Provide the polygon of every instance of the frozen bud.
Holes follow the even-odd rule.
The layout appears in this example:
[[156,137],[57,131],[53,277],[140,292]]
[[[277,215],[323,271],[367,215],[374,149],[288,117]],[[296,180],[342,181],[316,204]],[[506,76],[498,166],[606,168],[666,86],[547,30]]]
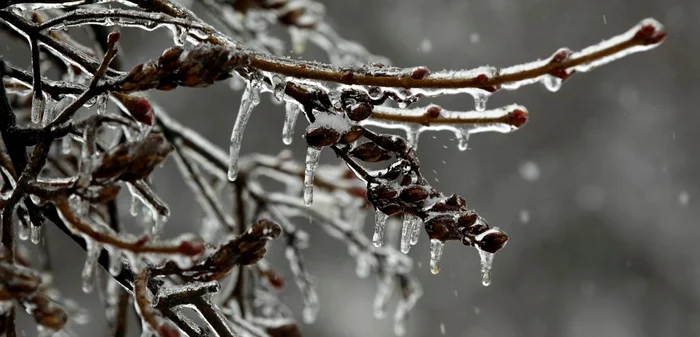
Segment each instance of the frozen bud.
[[113,95],[124,107],[133,118],[137,121],[146,125],[153,125],[154,119],[154,113],[152,107],[147,99],[138,96],[122,94],[123,93],[114,92]]
[[[476,222],[478,218],[478,215],[473,211],[467,211],[467,212],[463,214],[459,217],[458,222],[461,227],[472,227]],[[475,235],[479,233],[488,228],[484,228],[483,230],[476,233],[470,233]]]
[[374,142],[366,142],[350,150],[349,154],[354,157],[363,161],[368,162],[378,162],[385,161],[391,159],[391,154],[387,151],[380,147]]
[[423,66],[419,66],[419,67],[414,68],[411,74],[411,78],[416,79],[422,79],[429,75],[430,73],[429,69],[428,68]]
[[385,149],[402,155],[408,153],[411,147],[405,139],[394,135],[377,135],[371,138],[378,145]]
[[460,208],[462,207],[466,207],[466,200],[459,196],[460,195],[453,194],[445,201],[448,205]]
[[163,324],[158,328],[159,336],[162,337],[179,337],[180,335],[177,329],[173,327],[168,324]]
[[643,41],[643,43],[647,45],[652,44],[657,44],[663,41],[666,37],[666,33],[660,25],[651,23],[650,24],[646,24],[641,27],[634,37],[635,39]]
[[128,143],[122,144],[109,151],[102,159],[101,165],[93,172],[93,178],[99,180],[105,180],[114,178],[126,181],[133,181],[145,178],[151,173],[155,166],[162,162],[165,158],[173,149],[172,145],[160,134],[155,133],[151,133],[144,139],[134,143]]
[[429,191],[425,186],[413,185],[415,186],[410,186],[403,189],[398,197],[403,201],[409,203],[413,203],[421,201],[425,199],[429,196]]
[[336,144],[340,139],[340,133],[336,130],[332,128],[328,127],[317,127],[306,132],[305,137],[306,141],[309,146],[320,148],[321,147],[330,146]]
[[368,188],[368,195],[373,199],[380,200],[393,199],[398,196],[398,191],[391,187],[384,184],[372,186]]
[[42,294],[37,295],[32,297],[25,306],[36,322],[38,324],[44,327],[54,330],[60,330],[66,323],[68,319],[67,315],[63,309],[52,302],[49,298]]
[[341,140],[343,143],[348,144],[353,142],[361,137],[364,133],[364,129],[362,126],[358,125],[354,125],[342,135]]
[[508,235],[498,230],[494,229],[485,234],[477,243],[480,249],[487,252],[491,253],[495,253],[499,250],[504,247],[508,239]]
[[397,214],[402,211],[403,211],[404,208],[400,205],[396,203],[388,203],[377,206],[376,206],[380,211],[389,216]]
[[458,240],[461,236],[457,233],[456,228],[457,222],[454,216],[450,214],[440,214],[430,218],[425,221],[425,227],[426,231],[431,239],[437,239],[443,242],[449,240]]
[[107,42],[109,45],[113,45],[117,43],[120,39],[121,37],[121,33],[117,31],[112,31],[114,32],[110,32],[107,37]]
[[431,105],[426,111],[426,116],[430,118],[437,118],[440,116],[442,108],[441,107],[436,105]]
[[[306,10],[302,7],[298,7],[287,11],[279,16],[278,17],[278,21],[284,25],[290,26],[297,25],[297,21],[303,16]],[[305,28],[311,28],[310,26]]]
[[158,67],[164,70],[173,70],[179,68],[179,61],[180,57],[184,51],[184,48],[179,46],[175,46],[167,49],[162,53],[158,60]]
[[355,104],[350,107],[346,113],[349,119],[356,121],[361,121],[366,119],[370,117],[373,111],[373,105],[368,102],[360,102]]
[[519,128],[520,128],[527,123],[528,117],[528,112],[524,110],[518,109],[516,109],[512,111],[507,114],[505,123],[514,127]]
[[178,252],[184,255],[191,256],[195,256],[199,255],[203,253],[205,249],[203,242],[199,241],[182,241],[178,247]]

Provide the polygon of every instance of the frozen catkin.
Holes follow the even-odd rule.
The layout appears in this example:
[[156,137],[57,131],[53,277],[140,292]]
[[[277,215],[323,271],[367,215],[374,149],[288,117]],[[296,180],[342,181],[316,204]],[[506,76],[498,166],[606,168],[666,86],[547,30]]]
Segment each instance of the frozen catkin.
[[[49,254],[48,248],[74,244],[84,250],[80,283],[83,292],[97,294],[104,307],[109,329],[95,335],[125,335],[127,326],[138,325],[142,336],[301,336],[299,321],[309,325],[323,316],[323,306],[341,303],[320,299],[313,266],[305,260],[318,249],[306,249],[326,235],[346,249],[360,279],[376,280],[376,296],[365,304],[379,318],[393,315],[395,335],[408,333],[410,314],[424,292],[415,275],[411,249],[424,236],[428,247],[423,253],[432,274],[453,267],[442,263],[444,254],[461,254],[455,246],[473,247],[480,262],[481,282],[485,287],[492,283],[494,257],[510,241],[505,226],[492,226],[458,194],[433,187],[421,170],[419,141],[427,131],[450,133],[460,151],[468,150],[471,138],[487,132],[517,136],[531,119],[527,107],[517,104],[493,106],[491,96],[536,83],[555,93],[575,74],[591,71],[621,58],[658,47],[667,36],[662,24],[647,18],[621,34],[582,49],[561,48],[539,60],[506,67],[483,66],[470,69],[432,70],[424,66],[398,67],[354,41],[347,40],[326,21],[324,4],[313,0],[236,1],[117,1],[121,7],[102,1],[53,1],[13,1],[0,8],[0,36],[29,44],[26,69],[0,59],[0,208],[2,223],[0,259],[0,327],[12,329],[16,310],[28,312],[39,336],[71,336],[76,324],[93,324],[69,298],[63,298],[53,282],[70,262],[62,254]],[[173,93],[210,87],[225,80],[223,104],[210,104],[198,90],[188,110],[166,109],[154,91]],[[171,34],[161,55],[146,62],[137,44],[121,45],[122,36],[159,29]],[[184,125],[174,117],[190,114],[201,120],[230,125],[228,148],[220,146],[222,140]],[[266,142],[278,139],[280,130],[284,146],[303,140],[303,153],[258,154],[246,140],[253,133]],[[450,95],[466,95],[470,101],[460,106],[438,106],[432,99]],[[325,53],[329,62],[306,61],[300,55],[308,47]],[[283,251],[286,260],[278,265],[265,258],[271,248]],[[288,306],[284,303],[290,292],[299,291],[303,304]],[[257,114],[266,128],[250,131],[249,121]],[[181,179],[166,173],[172,159]],[[227,105],[225,119],[210,110]],[[430,296],[449,296],[434,288]],[[277,112],[282,125],[271,125]],[[202,18],[189,9],[195,4]],[[178,199],[177,210],[167,204]]]

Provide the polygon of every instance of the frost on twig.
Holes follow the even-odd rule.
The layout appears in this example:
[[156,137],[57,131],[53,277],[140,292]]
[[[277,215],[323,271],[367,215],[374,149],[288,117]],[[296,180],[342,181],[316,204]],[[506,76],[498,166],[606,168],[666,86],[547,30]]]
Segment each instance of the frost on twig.
[[[179,3],[166,0],[120,1],[129,8],[114,8],[91,1],[18,1],[0,6],[0,29],[29,42],[31,69],[23,69],[0,60],[0,167],[3,251],[0,255],[0,326],[12,330],[16,305],[30,313],[45,336],[63,328],[70,310],[62,310],[42,287],[42,277],[16,254],[14,223],[18,223],[17,237],[35,244],[56,239],[42,236],[46,217],[86,251],[82,289],[88,293],[98,286],[103,294],[111,332],[125,331],[128,309],[137,311],[144,335],[300,336],[294,315],[309,323],[316,319],[320,306],[311,267],[304,262],[302,251],[311,243],[306,232],[296,225],[294,219],[312,220],[330,236],[346,245],[361,278],[375,272],[378,281],[374,307],[376,317],[385,317],[392,294],[400,294],[394,314],[395,334],[404,334],[408,314],[424,291],[412,274],[412,260],[406,255],[425,229],[430,243],[430,270],[437,274],[446,241],[456,241],[476,249],[481,261],[482,284],[490,285],[494,254],[505,246],[509,236],[471,209],[460,195],[435,190],[423,177],[417,151],[420,134],[428,130],[454,132],[459,150],[467,150],[470,135],[483,132],[509,133],[521,129],[529,119],[529,110],[518,104],[489,108],[488,98],[502,89],[512,90],[538,82],[554,92],[576,72],[586,72],[626,56],[658,46],[666,36],[663,26],[647,18],[625,33],[578,51],[563,48],[543,59],[514,66],[435,71],[422,66],[398,68],[354,42],[346,40],[325,22],[323,5],[312,0],[232,1],[203,0],[199,3],[220,30]],[[224,80],[244,91],[233,122],[228,151],[173,118],[147,95],[149,90],[170,91],[179,87],[203,88]],[[245,155],[244,131],[264,93],[284,106],[283,144],[291,144],[299,114],[309,121],[303,136],[307,146],[305,159],[299,164],[287,151],[275,156],[260,154]],[[173,156],[185,185],[191,190],[205,217],[191,228],[196,234],[169,235],[169,208],[149,181],[159,165]],[[174,42],[157,59],[127,66],[120,56],[118,26],[149,30],[164,28],[171,33]],[[285,283],[277,269],[263,258],[269,241],[281,237],[273,244],[284,245],[288,266],[305,302],[299,316],[281,302],[278,293]],[[283,38],[274,35],[274,26],[288,30],[294,52],[300,53],[310,43],[327,52],[329,64],[286,58]],[[474,107],[452,109],[424,102],[437,96],[468,94],[474,98]],[[391,217],[402,218],[399,247],[392,247],[384,238]],[[133,219],[120,219],[117,196],[123,190],[131,194]],[[138,221],[147,226],[142,234],[123,231],[121,221]],[[323,151],[334,153],[338,159],[333,165],[319,161]],[[100,267],[108,271],[112,282],[94,282]],[[403,130],[405,137],[377,132],[374,127]],[[267,179],[283,184],[284,191],[267,189]],[[41,273],[50,274],[50,257],[45,253]],[[72,36],[77,29],[86,32],[91,44]],[[43,69],[58,69],[59,80],[45,76]],[[370,238],[363,224],[367,217],[374,219]],[[95,106],[96,114],[78,115],[79,110]]]

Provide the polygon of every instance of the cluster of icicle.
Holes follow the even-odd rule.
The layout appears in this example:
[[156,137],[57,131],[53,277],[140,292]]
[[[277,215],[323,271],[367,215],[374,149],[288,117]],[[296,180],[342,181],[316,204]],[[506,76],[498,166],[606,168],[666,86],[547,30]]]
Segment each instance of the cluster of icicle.
[[[285,103],[286,112],[282,135],[284,144],[292,143],[294,126],[301,110],[299,104],[284,93],[286,81],[297,83],[323,91],[332,99],[339,96],[344,86],[330,87],[323,83],[293,78],[284,78],[277,74],[261,72],[257,78],[253,77],[247,82],[231,136],[228,178],[235,181],[237,174],[239,153],[246,124],[255,107],[260,103],[260,92],[271,92],[276,102]],[[354,86],[354,90],[362,90],[374,99],[379,99],[389,93],[391,97],[397,97],[399,108],[384,106],[376,109],[383,113],[399,117],[422,117],[428,108],[407,108],[407,102],[412,102],[422,97],[433,97],[458,94],[468,94],[474,97],[475,107],[473,111],[449,111],[441,108],[441,117],[459,120],[496,120],[515,110],[526,111],[524,107],[515,105],[490,110],[486,110],[486,103],[492,92],[478,88],[417,89],[391,88],[367,88]],[[550,58],[504,68],[484,67],[469,70],[432,72],[425,79],[468,79],[480,76],[490,77],[522,72],[545,65],[558,55],[565,54],[572,58],[587,56],[631,38],[644,26],[651,25],[661,32],[662,26],[652,19],[646,19],[625,33],[578,52],[572,52],[566,49],[559,50]],[[441,124],[429,125],[412,125],[402,122],[369,118],[359,123],[387,128],[396,128],[405,130],[409,142],[415,147],[420,134],[425,131],[449,130],[456,133],[459,150],[466,150],[469,135],[482,132],[495,132],[506,133],[517,130],[517,126],[505,123],[476,123],[465,126]],[[321,149],[309,145],[306,156],[303,200],[309,206],[313,199],[313,180],[320,156]],[[657,45],[647,45],[626,49],[605,58],[566,69],[567,75],[576,72],[586,72],[633,53],[651,49]],[[402,231],[401,252],[408,252],[410,246],[417,242],[421,226],[420,219],[406,214]],[[508,90],[514,90],[533,83],[542,83],[549,91],[557,91],[562,83],[562,78],[547,74],[526,80],[504,83],[501,87]],[[315,121],[306,130],[321,126],[333,129],[342,134],[354,123],[340,114],[330,115],[319,113],[315,116],[334,116]],[[380,247],[388,215],[377,210],[375,218],[375,245]],[[406,77],[409,70],[394,68],[377,68],[366,66],[362,73],[380,72],[385,76]],[[490,273],[493,254],[480,251],[484,286],[491,283]],[[431,268],[435,273],[445,244],[437,240],[431,240]]]

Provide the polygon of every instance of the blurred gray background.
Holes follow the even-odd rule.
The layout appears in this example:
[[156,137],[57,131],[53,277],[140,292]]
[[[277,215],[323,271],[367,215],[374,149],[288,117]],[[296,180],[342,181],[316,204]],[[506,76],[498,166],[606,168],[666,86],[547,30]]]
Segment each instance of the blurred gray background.
[[[512,237],[508,245],[495,259],[492,286],[481,286],[477,253],[456,243],[446,245],[441,274],[432,276],[428,267],[429,252],[425,233],[410,253],[418,265],[415,271],[425,290],[411,316],[407,336],[436,336],[443,335],[477,337],[700,336],[700,184],[698,151],[700,119],[697,109],[700,104],[700,28],[700,1],[678,0],[557,1],[553,0],[402,0],[363,0],[359,1],[325,1],[329,20],[345,38],[363,43],[373,53],[387,56],[398,66],[425,65],[432,69],[458,69],[485,65],[506,66],[546,57],[564,45],[576,50],[625,31],[644,18],[652,16],[666,25],[669,38],[658,49],[629,57],[589,73],[574,76],[555,94],[538,85],[498,93],[488,101],[491,108],[518,102],[530,110],[530,122],[513,134],[483,134],[472,136],[469,151],[459,152],[451,133],[423,133],[418,151],[424,173],[439,190],[464,196],[471,207]],[[316,278],[322,308],[316,324],[301,326],[305,336],[393,336],[392,314],[380,321],[372,316],[372,303],[376,287],[374,278],[358,279],[345,245],[330,238],[319,228],[300,223],[311,235],[312,246],[304,252],[309,270]],[[225,148],[241,96],[222,83],[206,90],[178,89],[176,93],[156,94],[158,101],[173,115]],[[263,98],[247,128],[241,152],[277,154],[283,147],[281,136],[284,109]],[[194,228],[202,217],[170,161],[154,179],[160,194],[170,203],[173,214],[169,227]],[[158,56],[172,41],[163,34],[135,31],[123,41],[127,64],[131,65]],[[75,262],[66,266],[58,281],[73,283],[63,291],[89,306],[98,305],[96,295],[82,295],[78,282],[83,259],[77,247],[50,247],[61,254],[75,254]],[[282,297],[296,311],[302,306],[278,244],[272,241],[270,260],[290,277]],[[433,101],[449,109],[471,109],[474,101],[467,95]],[[291,148],[300,160],[304,153],[301,119]],[[73,326],[82,335],[101,334],[101,318],[96,316],[89,329]],[[310,47],[305,58],[326,60],[321,51]],[[326,155],[324,164],[336,160]]]

